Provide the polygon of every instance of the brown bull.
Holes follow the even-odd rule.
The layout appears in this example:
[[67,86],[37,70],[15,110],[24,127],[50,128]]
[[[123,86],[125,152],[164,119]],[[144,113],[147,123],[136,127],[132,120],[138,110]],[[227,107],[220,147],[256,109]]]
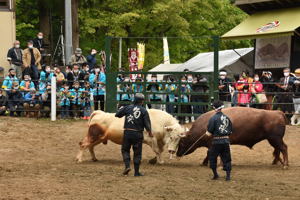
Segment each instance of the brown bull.
[[[287,145],[284,143],[283,138],[285,133],[286,117],[281,111],[269,111],[250,108],[236,107],[234,108],[228,108],[223,110],[223,113],[227,115],[231,119],[233,126],[233,132],[230,136],[230,140],[231,144],[243,145],[252,148],[257,143],[266,139],[274,149],[273,153],[274,157],[273,164],[277,164],[279,160],[283,165],[285,169],[288,165],[288,158]],[[186,137],[180,139],[178,146],[177,155],[180,157],[194,152],[197,148],[202,147],[210,148],[212,140],[212,138],[207,136],[202,136],[206,132],[209,119],[216,113],[212,111],[201,115],[194,123],[189,132],[187,132]],[[208,156],[203,160],[203,165],[208,165]],[[279,157],[281,152],[283,156],[283,160]]]

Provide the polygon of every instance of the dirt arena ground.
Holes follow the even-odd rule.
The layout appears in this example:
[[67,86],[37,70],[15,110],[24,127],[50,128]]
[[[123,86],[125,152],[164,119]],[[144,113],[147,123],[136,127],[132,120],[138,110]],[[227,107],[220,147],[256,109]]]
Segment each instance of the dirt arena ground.
[[85,161],[80,164],[75,163],[75,159],[78,149],[78,143],[86,133],[87,127],[87,122],[81,121],[58,121],[54,123],[47,120],[39,120],[19,118],[0,118],[0,200],[19,200],[44,199],[63,200],[70,199],[75,200],[80,199],[130,199],[134,200],[145,199],[161,200],[168,199],[183,199],[187,200],[198,199],[292,199],[300,199],[300,127],[288,127],[285,138],[289,148],[290,169],[282,170],[281,166],[271,166],[273,148],[266,142],[262,142],[256,145],[252,151],[245,147],[237,146],[232,146],[233,160],[233,180],[229,182],[224,182],[224,173],[219,170],[222,177],[219,181],[210,181],[211,173],[207,167],[201,167],[199,164],[207,151],[203,148],[198,150],[194,153],[179,160],[169,161],[166,153],[165,158],[167,164],[154,166],[147,163],[154,155],[148,146],[144,146],[142,169],[146,176],[136,178],[132,176],[124,177],[120,175],[123,169],[120,151],[120,146],[110,143],[106,146],[100,145],[96,147],[96,155],[100,162],[91,162],[88,151],[84,154]]

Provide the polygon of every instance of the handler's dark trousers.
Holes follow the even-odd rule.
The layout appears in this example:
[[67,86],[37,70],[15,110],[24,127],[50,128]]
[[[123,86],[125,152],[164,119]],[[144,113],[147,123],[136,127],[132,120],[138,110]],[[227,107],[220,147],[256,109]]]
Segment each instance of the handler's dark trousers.
[[216,170],[217,166],[217,157],[220,156],[223,163],[223,170],[226,171],[231,171],[231,162],[230,145],[228,144],[213,144],[209,151],[210,168],[213,170]]
[[141,161],[142,155],[142,150],[143,134],[142,132],[125,130],[124,133],[123,143],[122,146],[121,150],[123,158],[124,164],[125,164],[125,168],[130,168],[130,152],[131,146],[132,146],[134,154],[133,162],[134,162],[135,173],[139,173],[139,166]]

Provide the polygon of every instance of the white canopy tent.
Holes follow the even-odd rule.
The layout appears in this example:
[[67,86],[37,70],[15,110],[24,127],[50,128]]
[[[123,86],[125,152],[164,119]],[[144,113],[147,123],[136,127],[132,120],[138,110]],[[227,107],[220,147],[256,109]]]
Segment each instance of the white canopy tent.
[[[148,71],[151,72],[169,72],[178,71],[177,68],[183,64],[159,64],[159,65],[155,67]],[[163,75],[158,74],[157,77],[158,80],[162,80],[164,75],[162,74]],[[151,77],[152,76],[148,75],[147,80],[151,79]]]
[[[254,48],[240,48],[242,49],[227,50],[219,51],[219,70],[223,69],[225,70],[230,74],[238,74],[245,70],[252,71],[253,71],[253,63],[254,61],[253,56],[253,52]],[[214,68],[214,52],[207,52],[205,53],[201,53],[194,57],[189,60],[177,68],[176,71],[182,71],[185,69],[187,69],[194,72],[213,72]]]

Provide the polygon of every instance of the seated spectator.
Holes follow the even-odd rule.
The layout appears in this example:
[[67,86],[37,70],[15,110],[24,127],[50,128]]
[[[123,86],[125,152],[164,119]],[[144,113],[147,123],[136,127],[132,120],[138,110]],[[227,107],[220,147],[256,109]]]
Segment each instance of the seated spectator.
[[106,81],[106,76],[104,72],[104,68],[103,67],[99,68],[99,66],[96,66],[95,69],[89,77],[89,81],[90,85],[93,89],[94,105],[94,109],[97,110],[101,109],[100,110],[104,111],[106,86],[105,87]]
[[[131,80],[130,80],[129,76],[126,76],[123,82],[124,83],[129,83],[127,84],[122,84],[120,87],[121,91],[124,92],[128,92],[128,93],[132,92],[132,85],[130,84]],[[125,102],[131,102],[132,100],[132,95],[130,94],[122,94],[121,97],[121,102],[120,106],[124,106],[129,105]]]
[[71,59],[70,64],[72,65],[76,65],[74,64],[81,66],[88,61],[86,59],[82,54],[82,52],[81,48],[76,48],[75,53],[75,54],[71,56]]
[[33,117],[37,118],[39,117],[40,105],[40,96],[33,87],[26,95],[25,93],[24,100],[24,108],[25,116],[28,117]]
[[5,115],[7,107],[7,98],[3,93],[2,89],[0,89],[0,116],[1,116]]
[[33,89],[35,89],[35,85],[34,84],[31,80],[31,79],[30,75],[24,75],[24,79],[25,80],[21,81],[20,86],[20,90],[23,94],[24,95],[28,92]]
[[86,63],[84,64],[83,65],[83,70],[80,72],[82,72],[81,79],[83,80],[79,80],[80,82],[80,86],[83,87],[86,85],[84,83],[88,81],[89,81],[90,72],[90,68],[88,64]]
[[19,86],[18,83],[14,82],[12,86],[12,90],[11,91],[7,91],[8,108],[10,112],[10,116],[12,117],[16,115],[15,114],[16,112],[17,116],[21,116],[21,112],[23,109],[23,96],[19,90]]
[[59,102],[61,117],[61,119],[65,119],[70,117],[69,113],[70,109],[71,102],[70,101],[71,97],[71,93],[70,93],[68,84],[69,83],[65,82],[60,90],[59,95]]
[[91,111],[91,107],[93,102],[92,99],[93,91],[91,87],[90,89],[90,85],[89,82],[85,82],[85,87],[83,93],[82,91],[81,101],[83,112],[83,118],[81,119],[88,120],[90,119]]
[[14,69],[11,68],[10,70],[9,68],[9,72],[7,76],[6,76],[2,85],[2,89],[9,90],[11,90],[14,83],[16,83],[18,86],[19,82],[19,81],[17,77],[16,78],[16,73]]
[[[191,95],[191,102],[196,102],[201,103],[208,102],[208,98],[207,95],[203,94],[208,90],[208,82],[206,78],[201,76],[202,75],[197,75],[194,79],[193,83],[191,87],[192,91],[194,92],[203,93],[201,94]],[[193,105],[193,112],[196,114],[202,114],[206,112],[206,107],[203,105]]]
[[63,73],[61,72],[60,68],[56,67],[55,69],[54,67],[54,76],[56,76],[57,82],[57,88],[61,87],[63,84],[65,80],[65,77]]
[[238,105],[242,107],[250,107],[251,93],[249,90],[249,85],[244,85],[243,88],[243,90],[239,92],[238,101]]
[[80,88],[80,85],[78,81],[75,81],[72,89],[70,89],[71,99],[72,99],[71,104],[71,105],[73,116],[75,119],[79,119],[81,116],[81,98],[82,92],[85,90],[82,88]]
[[143,93],[143,83],[142,85],[143,79],[142,78],[138,78],[136,79],[134,84],[132,84],[132,91],[136,93]]

